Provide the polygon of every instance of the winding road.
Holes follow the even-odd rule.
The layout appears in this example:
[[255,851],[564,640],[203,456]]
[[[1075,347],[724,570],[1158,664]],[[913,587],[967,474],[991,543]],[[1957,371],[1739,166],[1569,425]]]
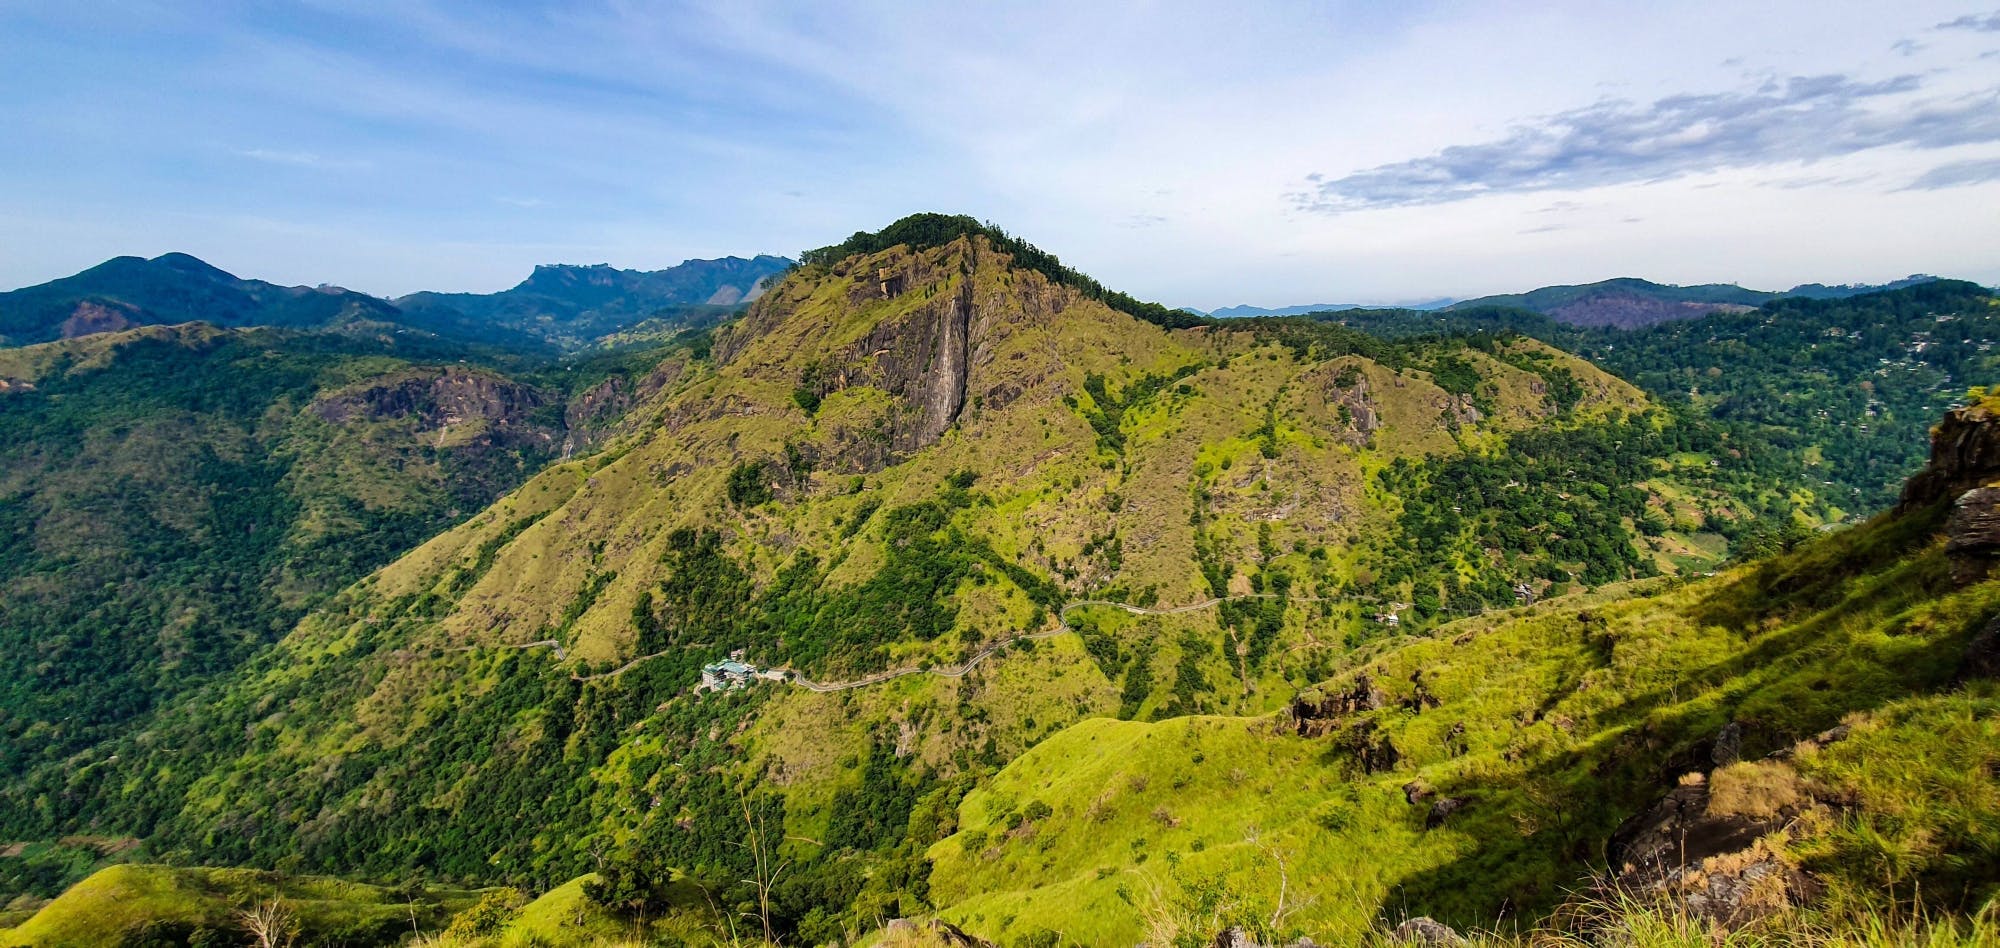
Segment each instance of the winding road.
[[[1097,607],[1118,609],[1132,615],[1161,616],[1185,614],[1215,607],[1224,602],[1243,599],[1285,599],[1289,602],[1385,602],[1379,598],[1360,596],[1324,597],[1293,597],[1270,593],[1247,593],[1209,599],[1191,604],[1172,607],[1145,607],[1109,600],[1080,600],[1064,604],[1058,612],[1060,627],[1000,640],[986,646],[961,664],[945,666],[914,666],[885,671],[849,681],[817,682],[783,669],[783,680],[814,692],[829,693],[870,686],[917,674],[930,674],[945,678],[962,678],[990,656],[1020,642],[1046,639],[1077,631],[1069,622],[1070,613],[1079,609]],[[585,682],[617,677],[646,662],[679,653],[681,649],[669,649],[635,658],[614,669],[587,675],[572,673],[572,680]],[[550,639],[513,645],[455,647],[449,651],[471,651],[477,648],[520,648],[551,647],[558,662],[567,657],[559,641]]]

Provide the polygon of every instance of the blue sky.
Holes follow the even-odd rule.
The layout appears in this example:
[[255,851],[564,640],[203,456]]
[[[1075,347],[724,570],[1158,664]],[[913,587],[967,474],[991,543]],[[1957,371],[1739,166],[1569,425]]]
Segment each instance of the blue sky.
[[504,288],[546,261],[660,268],[690,257],[797,252],[921,209],[973,213],[1022,235],[1118,288],[1175,305],[1379,301],[1472,295],[1617,276],[1782,287],[1803,281],[1881,281],[1919,270],[2000,283],[2000,10],[1962,2],[1097,4],[463,3],[0,2],[0,286],[36,283],[123,253],[191,252],[236,273],[287,283],[332,282],[379,294]]

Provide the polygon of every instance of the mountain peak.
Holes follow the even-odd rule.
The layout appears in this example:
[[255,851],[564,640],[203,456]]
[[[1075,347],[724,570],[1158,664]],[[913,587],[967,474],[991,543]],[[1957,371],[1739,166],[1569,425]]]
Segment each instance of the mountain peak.
[[169,252],[151,259],[150,263],[168,268],[185,274],[202,277],[223,283],[239,283],[239,278],[192,255],[182,252]]

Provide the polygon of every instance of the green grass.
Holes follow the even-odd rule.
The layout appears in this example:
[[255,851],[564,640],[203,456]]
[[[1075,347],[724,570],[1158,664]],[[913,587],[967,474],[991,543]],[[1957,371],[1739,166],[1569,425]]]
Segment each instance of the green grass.
[[298,933],[309,943],[367,945],[394,944],[413,932],[439,929],[451,913],[476,903],[478,894],[461,890],[391,889],[317,876],[290,876],[244,869],[189,869],[150,865],[121,865],[103,869],[69,889],[12,930],[0,931],[0,946],[107,946],[143,935],[189,939],[205,931],[227,939],[242,937],[237,911],[264,902],[279,902],[296,916]]
[[[991,938],[1015,939],[1040,930],[1062,931],[1080,943],[1139,940],[1179,903],[1192,882],[1219,886],[1248,914],[1335,944],[1359,939],[1392,916],[1426,914],[1478,929],[1549,910],[1583,879],[1612,828],[1670,786],[1676,769],[1705,769],[1704,741],[1731,719],[1746,724],[1746,752],[1760,756],[1847,719],[1855,736],[1797,758],[1798,773],[1816,799],[1852,801],[1852,810],[1820,807],[1788,855],[1827,881],[1830,931],[1927,910],[1961,918],[1993,897],[2000,834],[1995,688],[1945,692],[1969,632],[2000,607],[2000,582],[1953,588],[1925,515],[1828,536],[1793,555],[1689,586],[1656,583],[1653,595],[1585,606],[1555,603],[1444,627],[1433,637],[1390,650],[1320,688],[1326,694],[1350,692],[1365,673],[1389,706],[1353,716],[1324,739],[1292,736],[1284,718],[1183,718],[1152,724],[1090,720],[1071,727],[1015,760],[962,803],[959,833],[932,847],[932,891],[945,916]],[[1437,829],[1424,829],[1427,806],[1405,804],[1402,787],[1410,782],[1473,802]],[[1389,770],[1366,773],[1354,748],[1387,740],[1399,757]],[[1420,681],[1439,706],[1405,710]],[[1019,817],[1031,805],[1049,814],[1031,823]],[[1287,905],[1277,904],[1282,865]]]

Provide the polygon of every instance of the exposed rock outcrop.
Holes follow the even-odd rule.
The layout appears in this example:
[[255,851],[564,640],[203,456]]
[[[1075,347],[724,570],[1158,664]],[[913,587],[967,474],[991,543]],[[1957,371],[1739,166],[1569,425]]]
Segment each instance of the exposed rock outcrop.
[[1960,680],[1972,678],[2000,678],[2000,616],[1996,616],[1985,625],[1969,642],[1962,658],[1959,673]]
[[687,360],[683,354],[663,361],[634,386],[621,377],[614,376],[571,398],[564,412],[565,437],[562,452],[565,459],[577,451],[593,448],[625,429],[619,424],[633,407],[646,402],[658,393],[676,384],[686,374]]
[[2000,552],[2000,488],[1980,487],[1965,491],[1956,498],[1947,525],[1947,552],[1957,556],[1974,556],[1989,557]]
[[1466,807],[1472,801],[1463,797],[1441,797],[1434,801],[1426,816],[1425,826],[1426,830],[1434,830],[1444,825],[1452,815]]
[[139,325],[143,318],[138,308],[125,303],[87,300],[77,304],[67,319],[59,327],[60,338],[69,339],[97,333],[119,331]]
[[1288,710],[1294,730],[1301,736],[1310,737],[1322,736],[1330,732],[1350,715],[1382,708],[1387,700],[1383,692],[1375,687],[1369,676],[1364,673],[1356,676],[1353,687],[1343,692],[1327,693],[1316,688],[1304,691],[1295,697]]
[[[1266,948],[1241,927],[1232,927],[1220,932],[1211,943],[1212,948]],[[1302,937],[1296,941],[1268,946],[1268,948],[1318,948],[1317,943],[1310,938]]]
[[[1789,763],[1798,747],[1789,747],[1756,762],[1720,766],[1708,774],[1692,773],[1651,808],[1628,819],[1612,836],[1607,851],[1612,872],[1609,888],[1631,894],[1672,899],[1693,916],[1733,929],[1816,898],[1820,887],[1764,840],[1819,804]],[[1799,745],[1822,747],[1846,737],[1848,730],[1839,726]]]
[[1742,758],[1743,728],[1740,722],[1731,721],[1720,730],[1711,748],[1711,761],[1717,768],[1738,762]]
[[1391,932],[1391,937],[1394,942],[1414,948],[1453,948],[1466,944],[1465,939],[1453,928],[1428,917],[1421,916],[1404,921]]
[[1969,490],[1986,486],[2000,477],[2000,419],[1982,403],[1952,410],[1931,431],[1931,458],[1925,467],[1907,481],[1897,510],[1906,512],[1947,498],[1956,499]]
[[485,437],[504,443],[551,443],[556,433],[535,423],[529,415],[547,401],[536,389],[495,375],[453,367],[384,377],[364,386],[325,396],[314,403],[311,410],[321,419],[332,424],[414,419],[418,433],[445,434],[449,428],[480,422]]

